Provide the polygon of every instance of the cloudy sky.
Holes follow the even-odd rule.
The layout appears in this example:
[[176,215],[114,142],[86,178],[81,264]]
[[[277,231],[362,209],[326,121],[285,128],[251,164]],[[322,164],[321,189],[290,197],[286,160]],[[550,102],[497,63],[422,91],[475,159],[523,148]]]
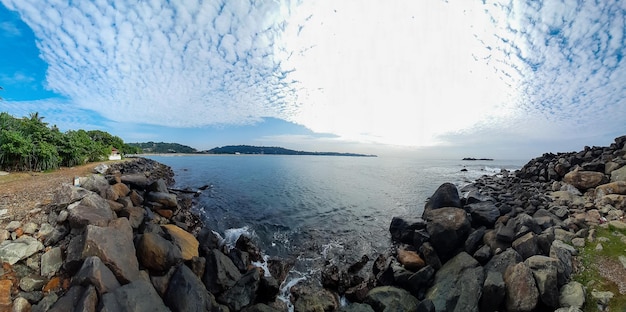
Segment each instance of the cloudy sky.
[[469,155],[527,159],[549,152],[579,151],[585,145],[609,145],[615,137],[626,134],[626,90],[625,31],[626,1],[534,1],[394,0],[239,1],[157,0],[126,1],[0,0],[0,97],[0,109],[20,118],[36,111],[64,131],[71,129],[103,129],[129,142],[158,141],[177,142],[202,149],[231,144],[277,145],[295,149],[363,152],[387,150],[426,151],[438,157]]

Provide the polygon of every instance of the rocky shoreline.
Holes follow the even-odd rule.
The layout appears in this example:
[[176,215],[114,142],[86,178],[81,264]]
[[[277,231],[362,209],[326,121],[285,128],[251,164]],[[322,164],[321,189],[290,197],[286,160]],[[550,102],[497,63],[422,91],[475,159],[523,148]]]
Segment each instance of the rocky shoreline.
[[[389,228],[392,240],[388,251],[378,255],[363,255],[360,261],[347,264],[328,263],[321,272],[321,285],[301,283],[289,289],[292,310],[300,311],[579,311],[585,303],[587,288],[571,278],[578,270],[576,258],[581,247],[595,242],[595,226],[626,229],[623,217],[626,206],[626,139],[624,135],[608,147],[587,147],[581,152],[544,155],[532,160],[520,170],[483,177],[460,190],[450,183],[442,184],[428,201],[422,216],[398,216],[393,218]],[[219,235],[204,226],[191,211],[192,197],[184,190],[172,190],[173,173],[169,167],[147,159],[138,158],[109,167],[99,166],[96,174],[80,178],[80,186],[63,184],[52,203],[23,220],[14,220],[0,231],[0,254],[3,264],[0,274],[0,311],[285,311],[289,307],[277,297],[291,264],[279,259],[265,259],[249,237],[241,236],[235,246],[225,246]],[[599,294],[599,308],[607,305],[606,294]]]

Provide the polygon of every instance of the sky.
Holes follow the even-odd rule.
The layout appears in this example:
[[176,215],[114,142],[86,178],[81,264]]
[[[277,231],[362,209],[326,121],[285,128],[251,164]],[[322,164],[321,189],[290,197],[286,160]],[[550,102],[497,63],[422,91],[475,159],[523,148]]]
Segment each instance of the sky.
[[0,110],[19,118],[35,112],[63,131],[81,129],[106,131],[130,142],[177,142],[202,150],[225,145],[270,145],[303,150],[375,153],[412,153],[441,158],[465,156],[517,159],[529,159],[545,153],[579,151],[585,146],[607,146],[617,137],[626,134],[626,63],[625,59],[626,1],[558,1],[373,0],[237,1],[159,0],[127,1],[0,0]]

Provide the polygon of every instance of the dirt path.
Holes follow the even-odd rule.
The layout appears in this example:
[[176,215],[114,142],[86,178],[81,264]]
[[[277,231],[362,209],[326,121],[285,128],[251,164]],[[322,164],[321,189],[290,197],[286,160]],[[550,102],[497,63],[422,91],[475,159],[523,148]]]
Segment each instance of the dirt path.
[[68,168],[61,168],[52,172],[22,172],[5,175],[0,176],[0,225],[3,225],[12,220],[20,220],[24,218],[34,209],[43,207],[50,203],[56,190],[64,183],[73,183],[74,177],[79,176],[85,176],[91,174],[96,166],[101,163],[112,163],[116,161],[90,163],[85,165]]

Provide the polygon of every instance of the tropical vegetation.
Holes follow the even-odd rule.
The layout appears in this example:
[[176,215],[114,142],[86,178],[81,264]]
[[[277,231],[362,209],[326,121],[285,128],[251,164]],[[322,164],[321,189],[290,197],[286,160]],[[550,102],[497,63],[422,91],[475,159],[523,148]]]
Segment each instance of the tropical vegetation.
[[83,164],[88,162],[105,160],[111,154],[112,148],[116,148],[120,154],[138,153],[138,149],[124,143],[122,139],[100,130],[70,130],[62,133],[56,126],[49,126],[38,113],[32,113],[27,117],[17,118],[3,111],[0,115],[0,169],[4,170],[25,171],[43,171],[56,169],[62,166],[73,166]]
[[135,143],[128,143],[128,145],[139,148],[143,153],[151,154],[156,153],[160,154],[165,153],[197,153],[197,150],[189,146],[176,143],[155,142],[149,141],[151,142]]

